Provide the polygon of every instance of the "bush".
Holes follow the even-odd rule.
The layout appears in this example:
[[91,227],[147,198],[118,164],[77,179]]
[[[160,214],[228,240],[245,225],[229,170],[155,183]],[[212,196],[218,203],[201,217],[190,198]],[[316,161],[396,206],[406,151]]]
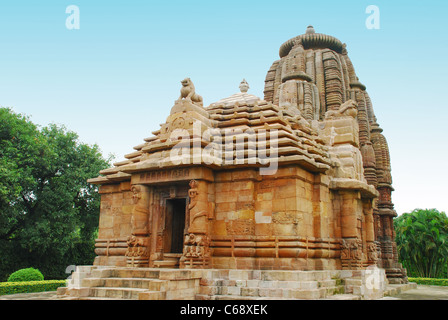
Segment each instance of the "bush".
[[16,294],[23,293],[32,293],[50,291],[56,291],[60,287],[66,287],[66,280],[48,280],[46,281],[40,281],[18,282],[4,282],[0,283],[0,295]]
[[414,278],[410,277],[408,278],[409,282],[412,282],[423,285],[427,285],[444,286],[448,286],[448,279],[444,279],[426,278]]
[[31,268],[27,268],[25,269],[21,269],[11,274],[8,279],[8,282],[20,282],[39,281],[43,281],[44,277],[41,272],[37,269]]

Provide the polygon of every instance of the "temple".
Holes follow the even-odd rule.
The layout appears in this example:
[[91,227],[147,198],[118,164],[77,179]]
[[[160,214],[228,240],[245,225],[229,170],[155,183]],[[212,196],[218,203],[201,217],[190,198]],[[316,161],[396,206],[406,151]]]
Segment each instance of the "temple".
[[100,185],[101,207],[95,266],[144,268],[307,271],[318,270],[363,270],[374,265],[385,270],[389,283],[407,283],[406,272],[399,263],[394,236],[393,219],[396,215],[391,198],[392,188],[390,159],[387,142],[378,123],[366,87],[359,81],[345,44],[331,36],[317,33],[310,25],[304,34],[288,40],[280,48],[280,59],[274,62],[267,73],[263,99],[249,93],[249,85],[244,79],[240,85],[240,92],[204,107],[202,97],[198,95],[191,79],[182,80],[180,97],[175,101],[165,122],[121,161],[88,182]]

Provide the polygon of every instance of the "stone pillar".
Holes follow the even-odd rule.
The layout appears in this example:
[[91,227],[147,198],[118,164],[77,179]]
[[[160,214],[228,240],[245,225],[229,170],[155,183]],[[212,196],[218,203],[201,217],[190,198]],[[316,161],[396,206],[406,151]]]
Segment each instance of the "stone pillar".
[[363,206],[363,210],[365,219],[365,238],[367,253],[367,261],[368,265],[377,265],[378,259],[378,244],[375,238],[375,221],[373,213],[372,199],[368,201],[364,201]]
[[212,209],[210,206],[208,199],[208,183],[204,181],[191,180],[189,184],[190,188],[188,194],[189,198],[188,213],[189,217],[188,226],[188,233],[184,241],[184,247],[183,254],[180,260],[180,268],[203,268],[207,267],[210,259],[210,242],[209,221],[212,217]]
[[149,207],[150,203],[150,188],[144,185],[134,185],[131,189],[133,196],[134,207],[132,212],[131,223],[131,234],[127,239],[128,248],[126,252],[127,262],[127,267],[147,267],[149,262],[150,232],[151,228],[150,223],[150,211]]
[[342,229],[341,233],[342,237],[341,246],[341,263],[343,269],[357,269],[361,267],[362,253],[362,241],[358,226],[359,221],[358,216],[359,192],[344,191],[340,191],[341,199],[341,225]]

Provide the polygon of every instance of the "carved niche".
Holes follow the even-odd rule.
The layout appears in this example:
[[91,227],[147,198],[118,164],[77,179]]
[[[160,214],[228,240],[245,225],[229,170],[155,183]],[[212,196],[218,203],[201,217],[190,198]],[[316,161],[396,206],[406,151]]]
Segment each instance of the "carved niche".
[[359,266],[361,262],[362,256],[362,239],[342,239],[341,244],[341,253],[342,267],[349,268],[355,268]]
[[379,256],[378,255],[378,247],[376,243],[375,242],[371,242],[367,244],[367,257],[369,262],[373,264],[376,264],[378,261]]

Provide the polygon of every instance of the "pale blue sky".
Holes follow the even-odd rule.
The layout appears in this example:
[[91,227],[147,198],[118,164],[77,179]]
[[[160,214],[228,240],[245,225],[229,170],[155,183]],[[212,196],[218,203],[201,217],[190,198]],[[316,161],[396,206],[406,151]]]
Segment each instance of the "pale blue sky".
[[[348,50],[360,80],[366,85],[373,102],[375,112],[390,145],[395,192],[393,196],[397,211],[401,213],[417,208],[435,208],[448,212],[447,133],[448,107],[446,92],[448,68],[446,57],[448,24],[446,20],[448,2],[441,0],[411,1],[390,0],[356,1],[194,1],[108,1],[82,0],[24,1],[17,0],[0,3],[0,105],[11,107],[17,112],[29,115],[34,122],[41,125],[52,123],[62,124],[79,134],[81,141],[91,144],[98,143],[104,154],[115,153],[117,162],[130,152],[164,122],[179,92],[181,80],[188,76],[193,80],[206,105],[237,92],[240,80],[245,77],[251,86],[250,93],[262,97],[265,75],[273,61],[278,59],[278,49],[283,42],[304,32],[309,23],[315,26],[316,32],[333,35],[348,44]],[[368,30],[364,24],[368,16],[365,12],[368,5],[376,5],[380,10],[381,30]],[[68,5],[77,5],[80,10],[80,30],[67,30],[65,23],[67,16],[65,10]]]

